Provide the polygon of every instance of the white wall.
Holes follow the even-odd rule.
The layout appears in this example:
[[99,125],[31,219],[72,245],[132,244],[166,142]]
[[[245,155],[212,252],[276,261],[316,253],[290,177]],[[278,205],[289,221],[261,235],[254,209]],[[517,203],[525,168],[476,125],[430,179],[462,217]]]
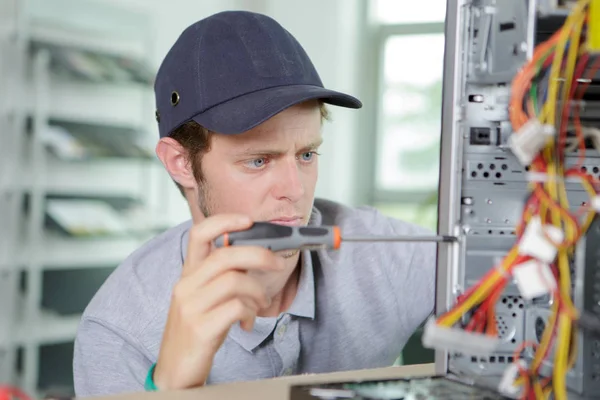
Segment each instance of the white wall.
[[[242,9],[265,13],[276,19],[298,39],[313,61],[326,87],[355,95],[360,98],[358,68],[361,57],[358,45],[362,32],[359,23],[363,0],[306,0],[300,1],[282,0],[173,0],[168,2],[160,0],[103,0],[123,6],[147,11],[156,29],[155,36],[154,60],[156,67],[182,30],[190,24],[213,13],[230,9]],[[331,107],[333,121],[325,127],[324,136],[325,140],[320,161],[320,176],[316,195],[352,205],[357,203],[355,171],[360,165],[356,139],[360,129],[359,120],[363,111]],[[188,218],[187,207],[172,183],[166,180],[161,189],[167,194],[164,198],[169,208],[169,219],[180,221]]]

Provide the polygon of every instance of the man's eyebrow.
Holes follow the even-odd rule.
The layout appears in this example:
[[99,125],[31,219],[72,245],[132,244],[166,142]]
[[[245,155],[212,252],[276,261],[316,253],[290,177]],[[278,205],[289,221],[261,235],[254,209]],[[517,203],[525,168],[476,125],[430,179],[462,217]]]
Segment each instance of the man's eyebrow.
[[316,140],[301,148],[301,151],[309,149],[315,149],[322,145],[324,139],[320,138]]
[[[255,146],[251,146],[242,150],[237,154],[247,156],[249,155],[254,156],[271,156],[282,155],[286,153],[286,151],[281,149]],[[323,138],[318,139],[309,143],[298,150],[298,152],[315,149],[319,147],[323,142]]]

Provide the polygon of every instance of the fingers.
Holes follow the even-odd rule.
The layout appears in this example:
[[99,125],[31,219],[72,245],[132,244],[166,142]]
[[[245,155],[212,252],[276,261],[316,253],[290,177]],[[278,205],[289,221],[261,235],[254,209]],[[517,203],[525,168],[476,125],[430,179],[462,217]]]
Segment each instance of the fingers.
[[201,269],[197,269],[193,274],[194,285],[203,286],[219,275],[231,270],[241,270],[246,271],[251,270],[274,271],[282,271],[285,267],[283,258],[277,256],[269,250],[263,248],[250,246],[238,246],[240,247],[221,248],[214,251],[205,260]]
[[228,232],[241,230],[249,228],[253,222],[250,217],[236,214],[221,214],[210,217],[190,229],[189,236],[186,259],[182,272],[184,276],[188,274],[196,268],[211,253],[212,243],[218,236]]
[[212,338],[221,336],[223,332],[227,332],[234,323],[240,322],[241,327],[246,330],[251,330],[253,326],[257,313],[256,309],[248,306],[241,298],[236,298],[218,306],[203,316],[202,327],[202,332],[198,333],[209,342]]
[[178,298],[186,306],[184,318],[194,318],[199,315],[206,313],[219,306],[235,298],[240,298],[244,300],[247,305],[256,308],[267,308],[270,304],[270,299],[267,297],[265,287],[256,280],[244,272],[236,271],[231,271],[220,275],[200,290],[196,290],[189,292],[189,298],[184,299]]

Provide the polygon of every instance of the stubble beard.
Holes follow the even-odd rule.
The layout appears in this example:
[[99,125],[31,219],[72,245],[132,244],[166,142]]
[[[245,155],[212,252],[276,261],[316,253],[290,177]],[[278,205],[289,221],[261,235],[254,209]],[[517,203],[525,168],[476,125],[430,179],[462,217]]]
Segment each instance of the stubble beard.
[[[214,214],[215,203],[210,194],[209,185],[205,182],[199,182],[197,192],[198,204],[199,208],[204,216],[208,217]],[[285,259],[287,259],[297,256],[300,250],[286,250],[284,251],[277,252],[277,255]]]

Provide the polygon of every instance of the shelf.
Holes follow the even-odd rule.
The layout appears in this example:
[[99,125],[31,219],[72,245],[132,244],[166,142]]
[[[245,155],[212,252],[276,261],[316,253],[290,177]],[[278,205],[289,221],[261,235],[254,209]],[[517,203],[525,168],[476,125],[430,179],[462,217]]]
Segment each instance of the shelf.
[[92,162],[81,162],[75,163],[63,162],[52,157],[48,157],[45,170],[46,181],[41,189],[50,194],[69,194],[109,196],[127,196],[140,199],[148,188],[148,169],[152,167],[145,160],[137,159],[133,160],[125,159],[96,160]]
[[[22,264],[27,265],[32,262],[41,266],[44,270],[55,269],[62,269],[105,266],[116,266],[123,262],[126,258],[143,244],[151,236],[138,238],[129,236],[117,237],[70,239],[59,235],[45,234],[39,249],[32,251],[25,246],[20,250]],[[31,259],[37,255],[38,259]]]
[[24,319],[18,320],[15,338],[13,342],[19,345],[34,344],[50,344],[67,342],[74,339],[76,335],[79,323],[81,319],[81,315],[67,316],[63,316],[44,311],[41,311],[37,319],[30,321]]
[[[118,126],[141,127],[150,126],[154,121],[154,113],[142,114],[142,105],[151,101],[151,90],[142,86],[132,85],[116,85],[96,84],[58,79],[49,81],[48,92],[44,95],[48,100],[48,118],[53,119],[60,119],[78,122],[102,124],[113,124]],[[32,80],[28,79],[24,89],[26,93],[24,98],[33,99],[26,104],[26,112],[30,115],[35,115],[35,101],[36,95]]]
[[[23,139],[23,153],[15,151],[16,146],[8,146],[5,154],[4,174],[0,174],[0,190],[15,196],[8,210],[19,219],[9,232],[15,244],[1,267],[19,268],[10,285],[0,280],[0,348],[12,350],[24,346],[24,352],[18,354],[25,362],[10,362],[10,372],[26,391],[40,397],[47,393],[62,370],[71,374],[69,356],[64,360],[46,351],[46,362],[42,365],[44,348],[69,347],[76,335],[83,307],[112,270],[156,234],[158,223],[154,218],[162,200],[163,181],[169,178],[153,151],[157,140],[153,85],[154,75],[155,13],[145,7],[101,0],[10,0],[15,6],[13,19],[0,12],[0,36],[19,40],[6,62],[5,81],[10,82],[8,99],[23,99],[17,106],[8,101],[5,113],[25,118],[25,126],[4,131],[4,142],[11,144],[10,138]],[[105,201],[117,211],[107,229],[120,235],[80,237],[82,221],[92,221],[91,215],[96,215],[97,232],[112,214],[98,205],[95,210],[73,203],[54,205],[51,219],[46,199],[95,199]],[[62,128],[54,131],[53,149],[47,142],[35,143],[32,139],[44,139],[44,129],[50,126]],[[1,117],[4,127],[11,127],[9,118]],[[63,229],[55,229],[57,221],[62,222]],[[121,218],[126,229],[118,229]],[[46,382],[39,386],[44,373]]]
[[130,54],[143,55],[148,53],[147,43],[152,33],[148,28],[150,16],[137,10],[133,10],[122,6],[108,5],[104,2],[87,0],[29,0],[28,14],[29,20],[29,35],[34,39],[64,45],[73,45],[100,50]]
[[127,127],[102,124],[94,124],[60,120],[50,120],[47,127],[40,132],[40,138],[51,157],[67,162],[78,162],[112,160],[126,160],[130,161],[143,160],[158,162],[154,149],[156,138],[146,131]]
[[30,53],[32,57],[39,51],[48,52],[50,58],[49,67],[53,80],[62,80],[109,85],[131,85],[151,88],[154,82],[154,71],[143,59],[127,54],[117,54],[110,52],[91,49],[87,46],[64,45],[51,43],[44,41],[32,41],[30,45]]

